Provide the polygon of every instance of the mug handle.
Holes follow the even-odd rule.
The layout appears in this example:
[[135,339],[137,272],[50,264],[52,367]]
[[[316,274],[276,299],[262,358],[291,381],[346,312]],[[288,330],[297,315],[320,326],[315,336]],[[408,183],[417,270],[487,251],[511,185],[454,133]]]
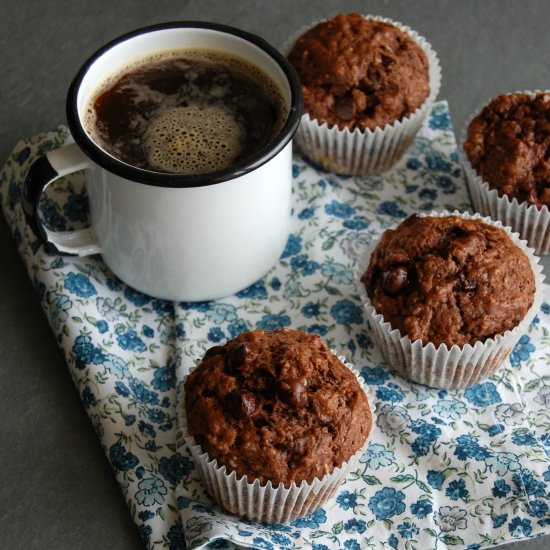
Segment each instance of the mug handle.
[[91,229],[87,228],[73,231],[66,231],[58,232],[49,230],[41,222],[38,209],[41,195],[44,190],[50,183],[63,176],[90,167],[90,161],[81,151],[76,144],[72,143],[49,152],[35,161],[28,170],[23,186],[21,200],[23,211],[28,225],[43,244],[48,254],[55,254],[85,256],[101,252],[101,247]]

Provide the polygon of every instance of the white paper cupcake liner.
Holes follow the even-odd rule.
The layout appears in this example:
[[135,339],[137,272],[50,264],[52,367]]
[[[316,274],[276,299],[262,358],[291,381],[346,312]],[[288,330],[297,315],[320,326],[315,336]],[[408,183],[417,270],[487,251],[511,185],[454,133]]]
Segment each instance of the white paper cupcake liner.
[[[499,196],[498,191],[490,188],[489,184],[482,178],[472,166],[463,148],[467,134],[467,129],[471,121],[481,112],[482,108],[473,115],[463,129],[461,136],[461,158],[471,199],[475,210],[485,216],[500,220],[504,225],[509,226],[516,232],[534,249],[536,254],[545,255],[550,254],[550,212],[547,206],[540,208],[526,202],[519,203],[516,198],[511,198],[506,195]],[[539,93],[550,93],[549,91],[544,92],[538,91],[524,91],[515,93],[525,93],[534,96]]]
[[358,268],[358,286],[362,302],[369,320],[375,342],[387,363],[403,377],[431,387],[446,389],[464,388],[490,377],[503,363],[509,356],[517,342],[539,310],[543,300],[543,283],[542,267],[532,248],[515,233],[498,221],[476,214],[443,211],[419,215],[443,217],[455,214],[465,219],[478,219],[488,224],[503,228],[512,240],[527,255],[535,280],[535,291],[533,303],[522,321],[513,329],[482,342],[478,341],[473,345],[467,344],[463,346],[454,345],[449,348],[445,343],[437,347],[431,343],[423,345],[421,340],[412,341],[384,320],[384,316],[375,310],[360,279],[368,267],[371,255],[379,241],[373,242],[360,261]]
[[[438,57],[429,43],[416,32],[407,26],[384,17],[365,15],[366,18],[391,24],[408,34],[424,51],[428,59],[430,92],[424,103],[408,116],[391,124],[371,130],[362,131],[358,129],[351,131],[347,128],[340,130],[337,126],[329,127],[327,123],[320,124],[308,114],[303,115],[298,129],[293,140],[304,156],[327,171],[348,175],[369,175],[387,170],[400,159],[415,137],[438,94],[441,83],[441,70]],[[301,30],[280,49],[287,56],[298,37],[321,21],[319,21]]]
[[[372,417],[372,427],[363,446],[342,465],[320,479],[316,478],[310,483],[304,481],[300,484],[292,483],[288,488],[281,484],[274,487],[270,480],[263,487],[257,479],[250,483],[245,476],[239,478],[234,471],[230,472],[225,466],[219,464],[216,459],[212,459],[188,433],[185,407],[184,382],[180,384],[178,404],[178,418],[185,442],[192,455],[206,489],[213,500],[227,511],[237,516],[253,521],[272,524],[289,522],[300,517],[308,516],[328,501],[333,496],[348,474],[358,466],[359,460],[366,448],[376,424],[375,411],[373,404],[373,397],[353,366],[342,356],[337,357],[354,373],[367,396]],[[335,355],[334,350],[330,351]]]

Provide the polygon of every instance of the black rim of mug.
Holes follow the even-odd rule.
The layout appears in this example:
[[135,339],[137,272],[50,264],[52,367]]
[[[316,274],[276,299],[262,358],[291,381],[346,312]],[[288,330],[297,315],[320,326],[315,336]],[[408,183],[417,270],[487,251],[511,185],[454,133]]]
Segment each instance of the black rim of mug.
[[[66,103],[66,114],[69,128],[75,141],[88,157],[101,167],[118,176],[139,183],[161,187],[180,188],[205,186],[219,183],[240,177],[257,169],[278,154],[290,141],[298,126],[302,115],[303,101],[299,78],[295,70],[285,57],[261,37],[226,25],[196,21],[180,21],[154,25],[138,29],[123,35],[111,41],[95,52],[82,66],[69,87]],[[80,85],[90,67],[102,56],[116,45],[144,34],[175,28],[198,28],[217,31],[237,36],[253,44],[265,52],[277,62],[287,78],[290,90],[290,103],[286,120],[278,134],[264,147],[243,161],[225,169],[197,175],[185,175],[151,171],[135,167],[119,160],[104,151],[89,137],[81,122],[77,106],[77,98]]]

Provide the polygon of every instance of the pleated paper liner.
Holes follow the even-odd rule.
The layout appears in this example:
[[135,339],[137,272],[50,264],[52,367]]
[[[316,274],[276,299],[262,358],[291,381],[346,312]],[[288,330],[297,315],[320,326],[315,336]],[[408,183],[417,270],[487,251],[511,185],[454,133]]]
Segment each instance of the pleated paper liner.
[[515,233],[498,221],[476,214],[444,211],[418,215],[440,217],[456,215],[466,219],[478,219],[488,224],[504,229],[513,242],[526,254],[535,278],[535,292],[533,302],[524,318],[515,328],[495,337],[462,346],[442,344],[436,347],[432,342],[424,346],[421,340],[413,341],[385,321],[383,315],[377,312],[370,300],[360,278],[368,267],[371,255],[379,241],[372,242],[359,263],[357,276],[360,295],[373,335],[376,345],[391,368],[407,379],[432,387],[446,389],[459,389],[478,383],[494,374],[508,358],[517,342],[539,310],[543,300],[543,282],[542,267],[532,248]]
[[[384,17],[365,15],[366,19],[384,22],[393,25],[410,36],[424,51],[428,59],[430,92],[423,104],[408,116],[374,130],[345,129],[341,130],[337,126],[329,127],[327,123],[320,124],[307,113],[303,115],[298,129],[294,137],[294,141],[304,156],[327,171],[348,175],[369,175],[388,170],[400,159],[412,142],[435,101],[441,85],[441,69],[437,55],[429,43],[416,32],[407,26]],[[281,49],[285,56],[289,53],[295,41],[305,32],[322,21],[317,21],[294,35]]]

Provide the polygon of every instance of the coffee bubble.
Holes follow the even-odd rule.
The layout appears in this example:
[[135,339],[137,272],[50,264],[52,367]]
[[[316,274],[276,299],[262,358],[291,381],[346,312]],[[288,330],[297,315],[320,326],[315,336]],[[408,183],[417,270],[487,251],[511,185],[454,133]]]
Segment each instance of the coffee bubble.
[[144,137],[148,160],[152,167],[162,171],[178,173],[197,174],[226,168],[242,153],[245,136],[245,129],[230,110],[221,105],[192,105],[185,107],[177,107],[164,112],[151,121]]

